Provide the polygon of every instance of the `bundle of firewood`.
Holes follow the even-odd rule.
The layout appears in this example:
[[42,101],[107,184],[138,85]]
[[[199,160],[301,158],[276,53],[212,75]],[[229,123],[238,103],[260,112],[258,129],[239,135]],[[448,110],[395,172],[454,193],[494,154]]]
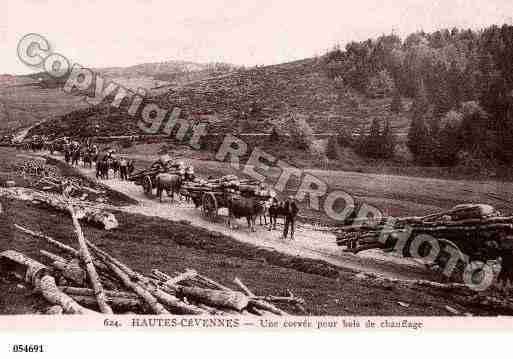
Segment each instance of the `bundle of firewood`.
[[183,184],[182,188],[192,193],[195,192],[222,192],[245,193],[257,196],[268,197],[271,195],[269,190],[264,187],[261,182],[250,179],[241,179],[233,175],[229,175],[214,179],[203,179],[199,178],[194,181],[189,181]]
[[365,250],[377,248],[388,249],[395,247],[398,241],[402,240],[406,245],[419,235],[425,234],[440,240],[445,245],[454,245],[468,255],[481,256],[485,259],[494,259],[503,251],[510,251],[513,247],[513,217],[503,217],[493,207],[486,205],[459,205],[450,210],[421,217],[385,218],[373,223],[357,223],[335,229],[338,246],[346,246],[346,250],[355,253]]
[[[39,263],[37,267],[51,268],[49,272],[51,279],[46,278],[43,284],[39,278],[37,285],[46,299],[54,305],[61,306],[64,313],[90,314],[99,311],[103,313],[175,314],[216,315],[283,315],[288,314],[275,304],[285,304],[296,307],[303,312],[303,300],[296,297],[289,291],[287,296],[259,296],[252,293],[238,278],[233,279],[238,290],[232,289],[202,275],[191,269],[187,269],[182,273],[166,274],[155,268],[150,275],[145,275],[132,269],[85,238],[74,212],[70,208],[78,242],[78,250],[47,236],[16,225],[17,229],[29,235],[45,241],[66,254],[66,258],[44,250],[39,251],[49,264],[45,266]],[[60,286],[55,286],[56,281]]]
[[17,170],[20,175],[24,177],[27,176],[35,176],[46,177],[50,176],[54,177],[58,176],[59,170],[54,166],[46,164],[46,159],[42,158],[34,159],[36,158],[26,161],[17,166]]

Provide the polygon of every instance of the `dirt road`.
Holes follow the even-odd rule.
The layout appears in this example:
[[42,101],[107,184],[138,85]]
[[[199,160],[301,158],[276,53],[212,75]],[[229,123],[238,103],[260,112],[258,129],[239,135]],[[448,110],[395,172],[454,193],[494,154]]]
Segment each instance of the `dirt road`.
[[[343,252],[336,244],[334,235],[326,232],[317,231],[299,226],[296,230],[295,241],[279,239],[281,231],[270,231],[264,226],[257,226],[257,233],[251,233],[246,226],[245,220],[240,220],[238,229],[230,229],[225,222],[225,213],[221,210],[219,220],[215,222],[203,217],[199,209],[195,209],[192,205],[176,201],[172,203],[170,197],[165,197],[161,204],[158,199],[145,197],[141,187],[131,182],[110,179],[101,181],[105,185],[138,201],[137,205],[126,206],[118,209],[126,212],[152,216],[175,221],[187,221],[196,226],[222,233],[233,238],[238,241],[296,256],[323,260],[334,265],[359,272],[372,273],[399,279],[417,279],[421,278],[434,280],[435,276],[422,265],[411,260],[383,254],[377,251],[371,251],[355,255]],[[81,172],[88,177],[94,177],[94,171],[90,169],[79,168]]]

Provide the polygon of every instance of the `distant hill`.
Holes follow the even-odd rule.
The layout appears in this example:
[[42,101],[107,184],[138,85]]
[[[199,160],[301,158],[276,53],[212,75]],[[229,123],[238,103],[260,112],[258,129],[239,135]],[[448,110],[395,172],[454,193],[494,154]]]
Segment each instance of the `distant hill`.
[[[20,76],[5,74],[0,75],[0,135],[10,133],[18,129],[25,128],[45,120],[58,121],[65,115],[74,111],[90,107],[78,97],[66,94],[61,89],[63,84],[56,81],[44,73],[35,73],[33,74]],[[117,67],[94,69],[99,73],[122,85],[132,89],[139,88],[144,88],[156,94],[166,92],[169,86],[173,86],[233,70],[234,66],[226,64],[201,64],[189,62],[170,61],[168,62],[143,64],[127,67]]]
[[[195,119],[201,114],[215,114],[219,120],[215,123],[215,132],[226,132],[234,130],[246,132],[269,132],[275,122],[279,122],[292,112],[306,115],[315,132],[335,132],[343,128],[354,130],[368,126],[373,118],[390,119],[395,131],[404,132],[409,122],[406,116],[394,114],[389,109],[391,101],[389,98],[371,99],[337,83],[326,75],[326,65],[322,58],[315,58],[276,65],[234,70],[224,74],[216,73],[210,76],[179,85],[164,86],[150,98],[164,108],[180,107],[184,118]],[[116,110],[109,110],[99,107],[63,116],[58,122],[38,127],[35,132],[51,133],[57,131],[64,131],[68,135],[77,135],[81,128],[88,133],[92,123],[99,124],[102,135],[119,135],[141,133],[134,120]],[[106,73],[117,74],[115,70],[106,70]]]

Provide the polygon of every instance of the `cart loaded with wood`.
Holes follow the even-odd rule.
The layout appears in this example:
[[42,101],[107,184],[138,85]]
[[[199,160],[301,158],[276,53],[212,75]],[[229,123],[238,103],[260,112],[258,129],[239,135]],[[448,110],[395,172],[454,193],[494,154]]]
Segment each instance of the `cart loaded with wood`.
[[215,179],[204,179],[198,178],[194,181],[185,182],[181,187],[193,201],[197,207],[201,207],[203,214],[209,218],[214,219],[218,216],[220,208],[228,208],[230,199],[236,196],[247,197],[251,197],[264,202],[276,196],[275,190],[269,189],[265,183],[250,179],[241,179],[234,175],[228,175]]

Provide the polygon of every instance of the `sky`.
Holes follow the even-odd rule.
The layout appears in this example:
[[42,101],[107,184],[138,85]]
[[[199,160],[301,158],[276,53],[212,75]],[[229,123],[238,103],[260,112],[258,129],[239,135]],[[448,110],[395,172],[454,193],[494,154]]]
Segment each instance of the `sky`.
[[180,60],[199,62],[225,62],[247,66],[275,64],[320,55],[336,44],[344,45],[349,41],[360,41],[393,32],[401,36],[420,30],[428,31],[453,27],[478,29],[494,24],[513,23],[513,0],[396,0],[392,1],[366,0],[349,1],[257,0],[121,0],[0,0],[0,73],[20,74],[34,72],[15,57],[17,44],[26,33],[38,33],[48,39],[53,50],[82,65],[92,67],[127,66],[141,63]]

